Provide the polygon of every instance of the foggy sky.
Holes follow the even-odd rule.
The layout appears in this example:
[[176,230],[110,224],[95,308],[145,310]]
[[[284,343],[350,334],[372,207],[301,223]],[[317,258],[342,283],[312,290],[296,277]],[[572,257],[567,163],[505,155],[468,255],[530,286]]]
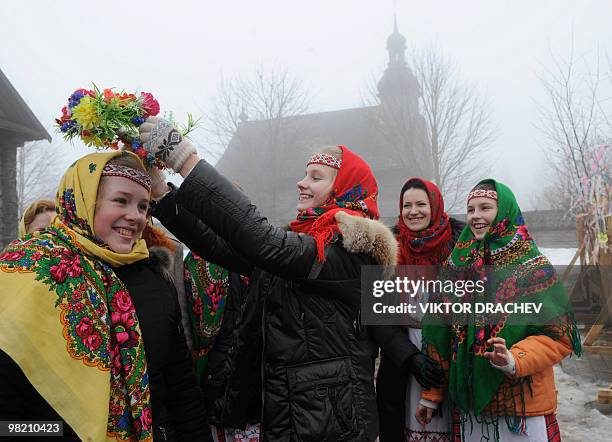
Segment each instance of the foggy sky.
[[[150,1],[146,2],[62,0],[48,1],[3,0],[0,7],[0,67],[46,128],[55,136],[52,122],[72,90],[95,83],[99,86],[153,92],[164,110],[173,110],[178,121],[188,113],[205,113],[221,75],[249,74],[256,64],[284,66],[303,81],[313,94],[312,112],[327,111],[360,106],[372,79],[378,79],[387,63],[386,38],[392,32],[394,5],[393,0],[227,1]],[[515,1],[397,1],[396,6],[399,30],[407,39],[408,51],[434,44],[459,65],[462,79],[475,84],[490,100],[494,123],[500,135],[488,155],[495,164],[493,177],[511,186],[524,210],[531,206],[531,194],[543,185],[544,140],[536,128],[538,124],[537,102],[545,102],[538,76],[551,62],[551,54],[568,57],[573,36],[575,55],[594,61],[598,48],[603,60],[612,38],[612,1]],[[86,151],[75,146],[69,150],[74,159]]]

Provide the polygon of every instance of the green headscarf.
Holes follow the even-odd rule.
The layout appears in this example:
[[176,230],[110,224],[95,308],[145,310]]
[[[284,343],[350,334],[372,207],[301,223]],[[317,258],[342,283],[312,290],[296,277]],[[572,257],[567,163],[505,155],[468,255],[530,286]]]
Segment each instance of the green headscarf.
[[[493,337],[505,338],[507,349],[530,335],[546,335],[558,340],[568,335],[572,343],[574,352],[579,355],[581,351],[580,340],[567,294],[552,265],[540,252],[527,230],[521,211],[511,190],[506,186],[489,178],[478,183],[493,185],[497,193],[498,212],[492,224],[482,240],[477,240],[468,225],[463,231],[444,267],[445,278],[482,280],[486,274],[486,289],[484,293],[464,297],[460,302],[480,302],[515,303],[530,302],[543,305],[537,319],[518,314],[490,316],[486,322],[481,314],[469,314],[455,315],[451,326],[432,325],[435,315],[430,315],[424,319],[423,335],[424,347],[429,354],[437,354],[450,363],[449,393],[454,404],[466,415],[471,409],[478,417],[489,404],[498,416],[524,416],[524,410],[505,409],[505,401],[497,400],[500,392],[506,399],[516,391],[500,391],[506,376],[499,370],[494,368],[483,355],[485,351],[492,351],[487,345],[487,340]],[[521,399],[530,378],[517,379],[514,386],[521,391]],[[433,302],[443,300],[439,296],[433,295]]]

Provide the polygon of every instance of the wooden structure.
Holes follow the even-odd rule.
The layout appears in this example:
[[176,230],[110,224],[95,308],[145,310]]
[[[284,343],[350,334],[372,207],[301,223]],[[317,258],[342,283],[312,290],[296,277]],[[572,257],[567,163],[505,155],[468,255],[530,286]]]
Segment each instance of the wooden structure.
[[[598,285],[594,286],[601,303],[601,309],[594,322],[589,329],[582,344],[583,351],[605,355],[612,355],[612,345],[606,342],[595,345],[602,332],[607,321],[612,318],[612,216],[608,216],[606,220],[607,230],[607,247],[599,247],[597,261],[594,265],[593,258],[587,249],[585,238],[585,224],[581,218],[577,216],[577,231],[579,242],[579,246],[577,251],[563,275],[562,280],[566,280],[572,268],[579,259],[581,271],[570,292],[570,300],[575,293],[579,284],[586,278]],[[606,388],[598,390],[597,402],[601,404],[612,404],[612,383]],[[588,270],[591,274],[587,275]]]
[[17,237],[18,217],[18,205],[16,181],[16,162],[17,148],[27,141],[46,139],[51,142],[51,137],[7,78],[0,69],[0,221],[0,250],[7,244]]

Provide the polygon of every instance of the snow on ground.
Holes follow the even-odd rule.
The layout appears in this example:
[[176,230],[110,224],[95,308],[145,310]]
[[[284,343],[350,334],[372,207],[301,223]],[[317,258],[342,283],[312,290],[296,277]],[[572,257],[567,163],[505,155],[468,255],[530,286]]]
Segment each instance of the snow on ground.
[[563,442],[603,442],[612,440],[612,416],[606,416],[592,406],[596,402],[597,388],[607,388],[606,382],[593,383],[580,376],[572,376],[565,373],[559,366],[554,366],[556,386],[558,391],[558,399],[557,416],[560,427]]
[[568,265],[574,256],[577,250],[576,248],[539,248],[540,252],[544,255],[550,260],[553,265]]
[[[594,383],[587,376],[573,375],[566,374],[560,366],[555,366],[555,379],[558,392],[558,401],[557,416],[560,427],[563,442],[602,442],[612,440],[612,416],[606,415],[594,408],[598,388],[607,388],[607,383],[602,381]],[[555,265],[568,265],[577,251],[577,248],[540,248],[541,252]]]
[[[598,388],[607,388],[608,384],[603,381],[593,382],[588,376],[570,375],[564,372],[560,366],[555,366],[555,379],[558,392],[558,399],[557,416],[560,427],[563,442],[603,442],[612,440],[612,415],[604,415],[594,407]],[[568,265],[576,253],[577,248],[538,248],[554,265]]]

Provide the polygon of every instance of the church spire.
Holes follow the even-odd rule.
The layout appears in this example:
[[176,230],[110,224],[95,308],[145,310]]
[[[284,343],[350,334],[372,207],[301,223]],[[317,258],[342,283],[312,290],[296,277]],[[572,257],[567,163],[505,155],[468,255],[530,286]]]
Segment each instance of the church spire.
[[386,47],[389,54],[389,59],[387,67],[383,75],[378,84],[378,94],[382,104],[396,103],[400,102],[406,104],[416,112],[418,109],[418,98],[420,95],[420,87],[410,68],[408,67],[405,54],[406,50],[406,38],[399,32],[396,13],[394,16],[393,31],[388,37],[386,43]]
[[397,17],[394,12],[394,25],[393,32],[387,39],[387,50],[389,53],[389,67],[405,65],[406,38],[399,32],[397,22]]

